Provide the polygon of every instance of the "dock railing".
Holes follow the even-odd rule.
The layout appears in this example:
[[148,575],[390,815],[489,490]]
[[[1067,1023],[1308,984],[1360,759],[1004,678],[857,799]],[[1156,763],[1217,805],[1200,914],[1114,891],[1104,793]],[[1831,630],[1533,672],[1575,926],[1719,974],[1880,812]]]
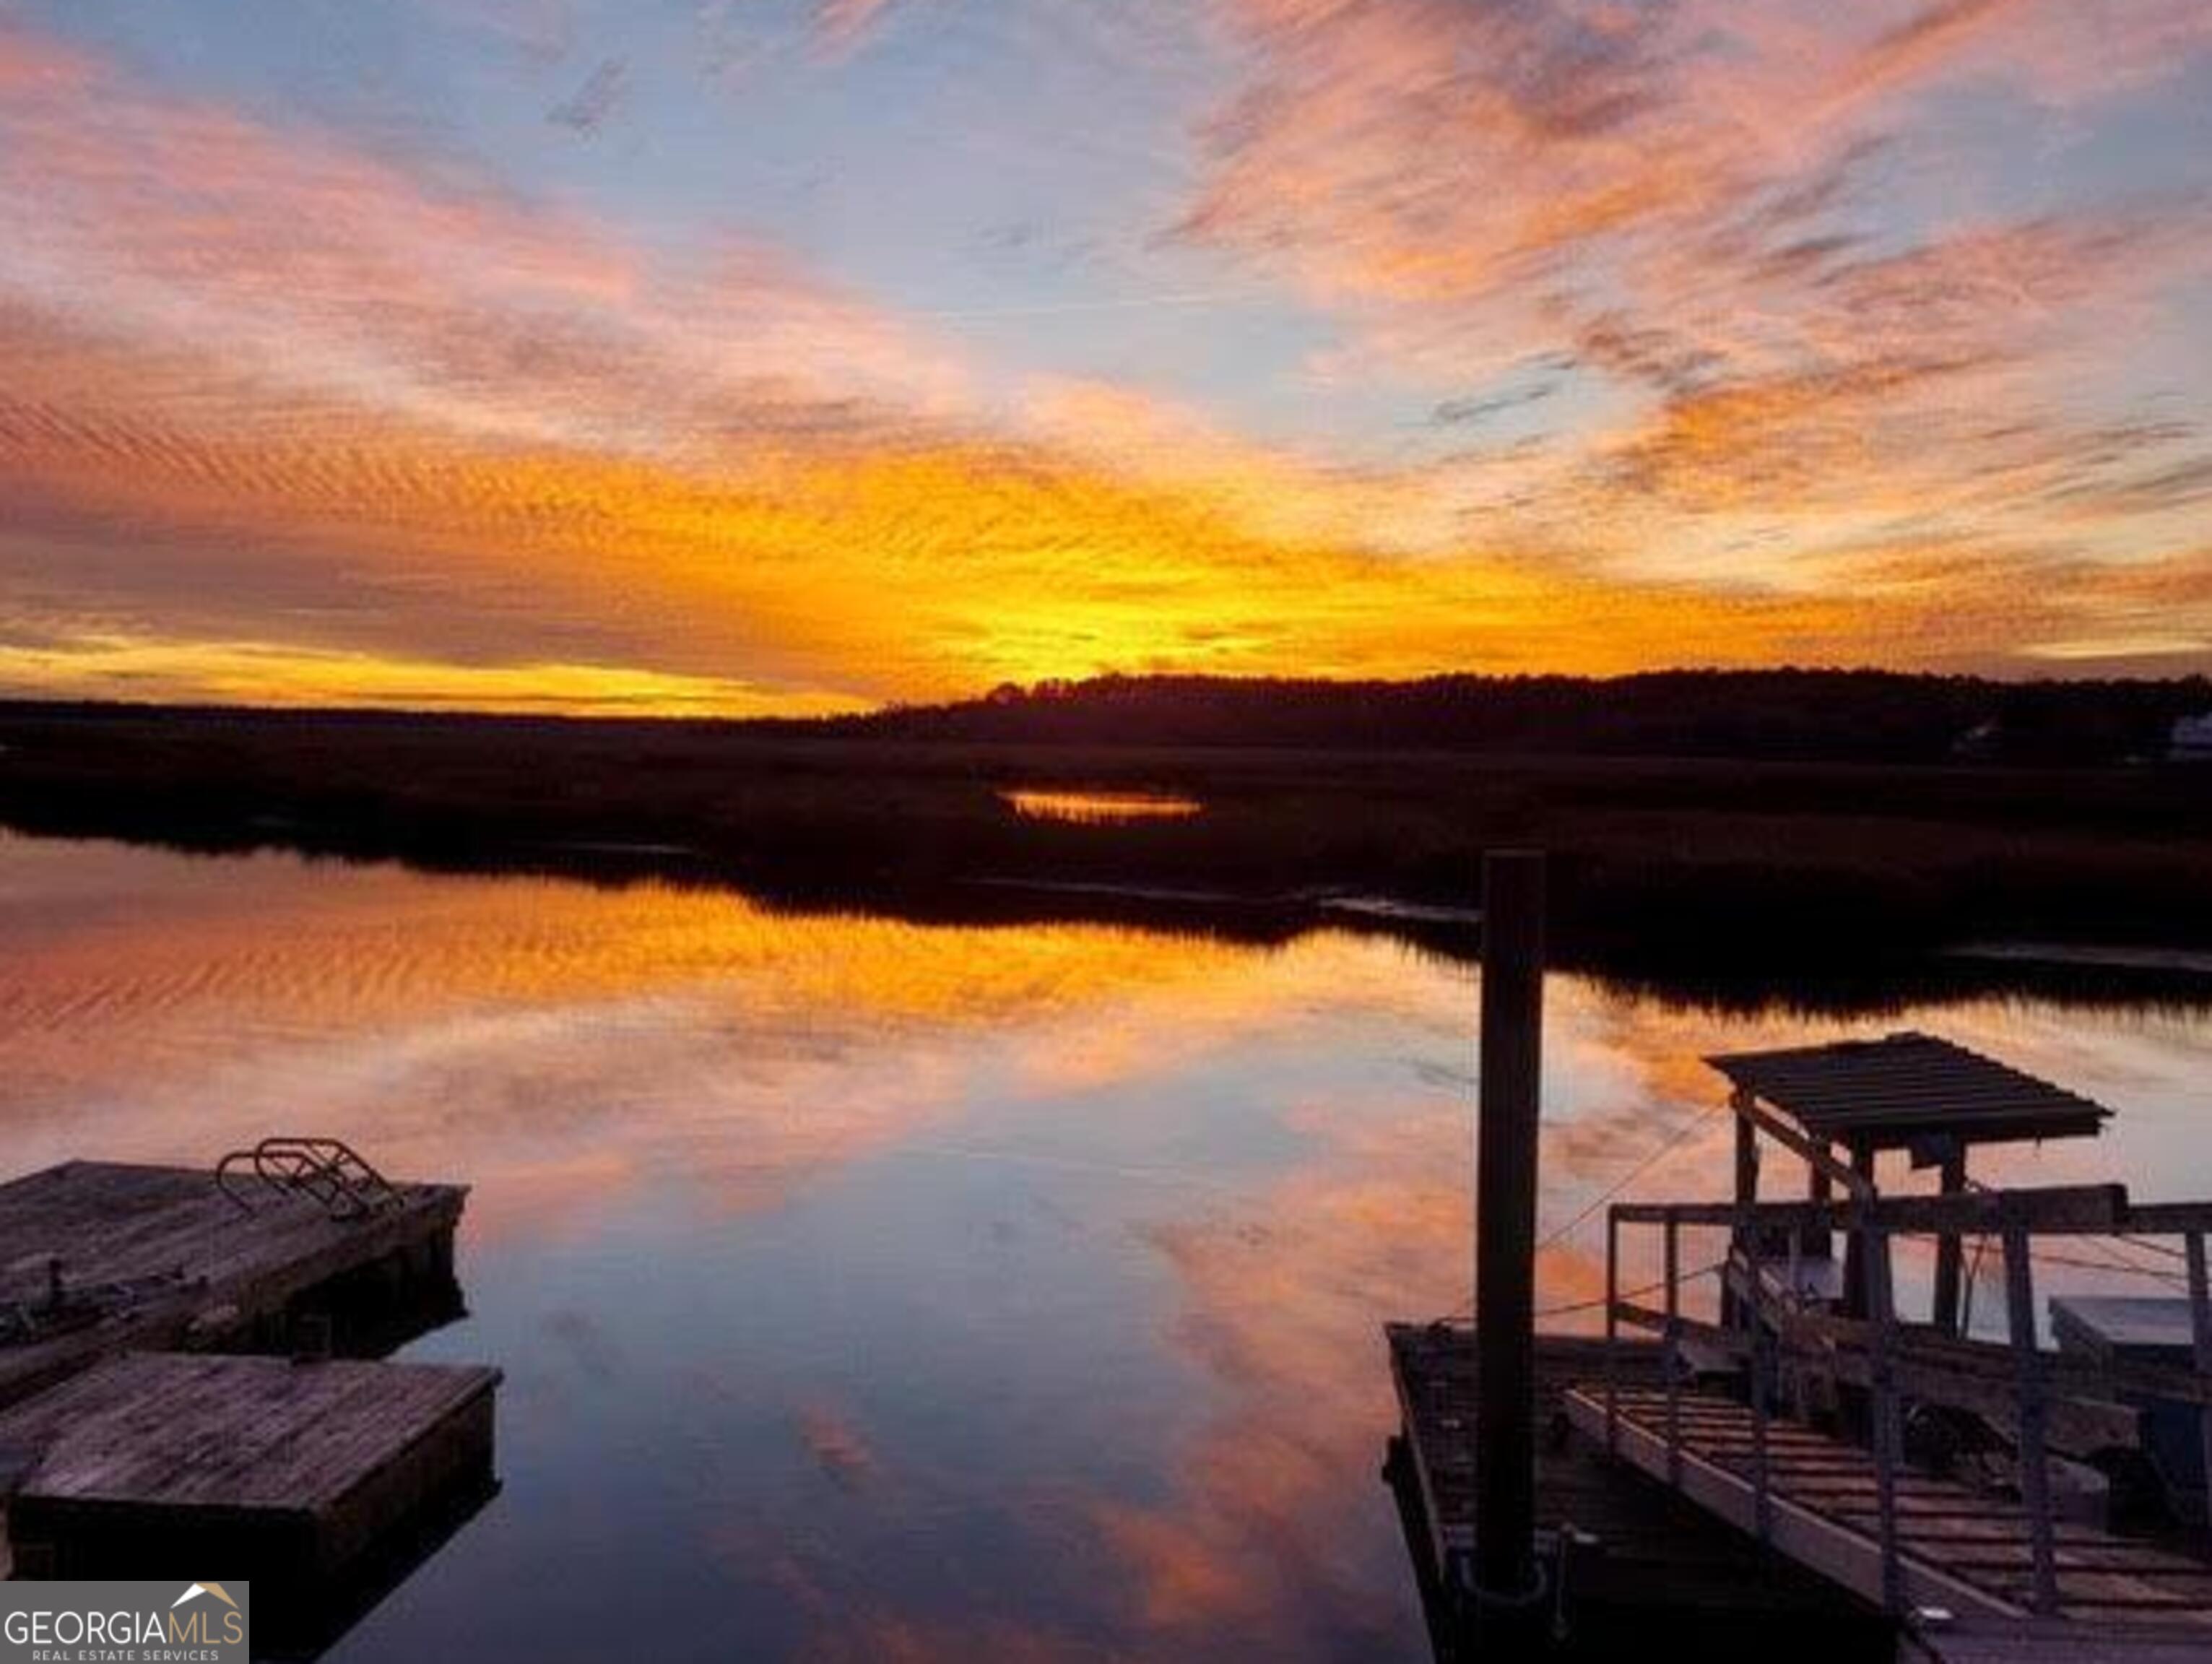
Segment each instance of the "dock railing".
[[383,1174],[348,1144],[337,1139],[295,1135],[272,1135],[250,1147],[234,1151],[222,1157],[214,1171],[218,1189],[240,1209],[251,1213],[256,1205],[256,1190],[240,1182],[249,1175],[262,1193],[303,1194],[322,1205],[334,1219],[359,1219],[402,1203],[399,1193]]
[[[2212,1297],[2208,1296],[2206,1236],[2212,1232],[2212,1203],[2132,1205],[2119,1185],[1876,1198],[1865,1190],[1832,1201],[1613,1204],[1607,1225],[1605,1418],[1607,1448],[1619,1449],[1617,1344],[1623,1327],[1658,1334],[1665,1368],[1664,1438],[1669,1485],[1682,1486],[1684,1349],[1690,1345],[1745,1369],[1753,1425],[1751,1463],[1757,1535],[1771,1541],[1773,1515],[1766,1446],[1771,1397],[1782,1362],[1862,1391],[1869,1405],[1884,1605],[1901,1617],[1906,1609],[1897,1515],[1905,1401],[1965,1409],[2015,1429],[2019,1489],[2031,1530],[2033,1612],[2055,1614],[2059,1595],[2048,1447],[2056,1435],[2078,1448],[2136,1434],[2136,1412],[2124,1398],[2163,1399],[2196,1406],[2209,1483],[2212,1483]],[[2048,1351],[2039,1342],[2033,1271],[2039,1239],[2114,1236],[2173,1252],[2161,1239],[2179,1239],[2193,1340],[2192,1368],[2182,1369]],[[1889,1245],[1899,1235],[1993,1238],[2002,1245],[2008,1339],[1998,1344],[1899,1320]],[[1798,1299],[1796,1276],[1769,1277],[1778,1258],[1794,1272],[1808,1235],[1833,1229],[1856,1236],[1866,1272],[1866,1316],[1838,1315]],[[1620,1292],[1622,1228],[1658,1228],[1663,1268],[1656,1308]],[[1685,1283],[1717,1270],[1726,1278],[1728,1322],[1693,1320],[1680,1309]],[[1722,1228],[1732,1232],[1727,1260],[1683,1274],[1680,1237],[1685,1228]]]

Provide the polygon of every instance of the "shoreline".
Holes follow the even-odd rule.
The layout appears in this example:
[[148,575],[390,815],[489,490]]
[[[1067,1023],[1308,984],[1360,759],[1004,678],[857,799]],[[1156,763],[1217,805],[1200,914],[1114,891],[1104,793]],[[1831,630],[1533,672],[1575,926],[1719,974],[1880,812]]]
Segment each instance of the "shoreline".
[[[2202,981],[2212,962],[2212,771],[1896,766],[1674,759],[902,742],[666,727],[651,732],[469,718],[405,720],[131,710],[0,709],[0,825],[34,835],[111,837],[212,853],[269,848],[445,871],[538,872],[616,884],[642,878],[732,888],[794,908],[864,903],[923,916],[1134,915],[1265,941],[1322,922],[1385,932],[1462,957],[1483,849],[1533,844],[1552,853],[1554,954],[1561,964],[1694,985],[1762,977],[1849,981],[1946,963]],[[1176,793],[1201,805],[1188,815],[1097,825],[1019,816],[1004,794],[1023,786]]]

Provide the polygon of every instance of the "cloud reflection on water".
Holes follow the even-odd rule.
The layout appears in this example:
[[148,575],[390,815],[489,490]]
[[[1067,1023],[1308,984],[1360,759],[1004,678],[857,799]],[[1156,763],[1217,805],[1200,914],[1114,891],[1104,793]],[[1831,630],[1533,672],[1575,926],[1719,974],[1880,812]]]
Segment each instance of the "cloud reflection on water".
[[[1463,1307],[1472,1258],[1470,1099],[1475,974],[1376,938],[1319,933],[1272,950],[1084,924],[973,928],[772,913],[735,896],[480,878],[0,840],[0,1166],[15,1172],[73,1154],[198,1161],[276,1127],[341,1133],[394,1169],[473,1183],[465,1255],[471,1322],[425,1347],[501,1359],[505,1498],[342,1644],[346,1660],[409,1657],[435,1634],[511,1632],[550,1657],[607,1643],[617,1618],[578,1594],[586,1570],[646,1586],[697,1657],[726,1655],[734,1637],[767,1655],[1062,1658],[1370,1655],[1413,1645],[1419,1625],[1376,1458],[1394,1416],[1378,1326]],[[1917,1023],[2102,1096],[2123,1112],[2103,1140],[1990,1158],[1989,1176],[2042,1182],[2121,1175],[2146,1196],[2212,1189],[2190,1095],[2209,1057],[2204,1019],[1986,999],[1873,1023],[1702,1014],[1563,977],[1551,985],[1542,1230],[1571,1229],[1540,1259],[1540,1303],[1573,1303],[1597,1291],[1603,1194],[1717,1195],[1728,1181],[1729,1133],[1702,1052]]]

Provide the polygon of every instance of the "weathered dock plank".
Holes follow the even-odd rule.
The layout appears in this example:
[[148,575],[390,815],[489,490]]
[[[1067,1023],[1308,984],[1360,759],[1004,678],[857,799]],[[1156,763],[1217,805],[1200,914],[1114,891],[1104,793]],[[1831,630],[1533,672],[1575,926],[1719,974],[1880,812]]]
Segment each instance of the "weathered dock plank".
[[73,1161],[0,1187],[0,1406],[124,1350],[234,1344],[280,1319],[292,1303],[348,1278],[377,1275],[380,1269],[450,1287],[453,1236],[465,1201],[465,1186],[399,1184],[392,1205],[358,1218],[340,1219],[308,1197],[262,1189],[247,1212],[223,1194],[209,1170]]
[[[1668,1643],[1709,1661],[1771,1656],[1777,1636],[1788,1635],[1798,1660],[1890,1659],[1894,1629],[1874,1607],[1760,1548],[1755,1541],[1629,1467],[1607,1460],[1602,1445],[1574,1430],[1562,1414],[1563,1396],[1574,1382],[1595,1379],[1601,1368],[1602,1345],[1588,1338],[1542,1335],[1536,1339],[1536,1522],[1540,1532],[1575,1533],[1565,1592],[1553,1591],[1567,1656],[1612,1657],[1645,1649],[1661,1622]],[[1474,1475],[1481,1445],[1476,1424],[1474,1331],[1464,1326],[1394,1325],[1387,1329],[1410,1479],[1401,1502],[1439,1658],[1466,1656],[1454,1615],[1434,1607],[1474,1545]],[[1623,1382],[1651,1386],[1660,1379],[1656,1345],[1625,1344],[1616,1360]]]
[[2080,1624],[2018,1623],[1980,1623],[1964,1630],[1930,1629],[1914,1637],[1914,1656],[1933,1664],[2202,1664],[2208,1653],[2203,1635],[2187,1631],[2162,1632],[2145,1626],[2130,1626],[2122,1632],[2106,1634]]
[[[2017,1502],[1936,1476],[1915,1475],[1899,1479],[1896,1527],[1908,1600],[2017,1633],[2033,1603],[2033,1531],[2028,1511]],[[2071,1625],[2080,1643],[2116,1646],[2112,1625],[2148,1622],[2168,1632],[2198,1631],[2198,1646],[2212,1655],[2212,1565],[2160,1545],[2130,1540],[2087,1525],[2062,1521],[2053,1527],[2059,1633]],[[1870,1599],[1879,1598],[1882,1585],[1875,1467],[1870,1453],[1823,1435],[1793,1428],[1792,1448],[1826,1447],[1817,1462],[1778,1455],[1771,1442],[1766,1474],[1777,1546]],[[1718,1517],[1747,1528],[1755,1518],[1755,1464],[1751,1412],[1729,1400],[1684,1394],[1674,1412],[1681,1447],[1668,1451],[1668,1395],[1645,1383],[1616,1387],[1614,1438],[1624,1458],[1656,1477],[1676,1467],[1685,1491]],[[1565,1394],[1566,1414],[1583,1436],[1600,1442],[1607,1436],[1604,1390],[1586,1383]]]
[[0,1413],[0,1448],[13,1453],[22,1474],[8,1507],[7,1527],[16,1575],[53,1577],[131,1576],[173,1564],[176,1555],[222,1559],[253,1577],[314,1589],[342,1578],[380,1542],[442,1497],[490,1485],[496,1369],[340,1360],[301,1361],[261,1357],[131,1352],[109,1359]]

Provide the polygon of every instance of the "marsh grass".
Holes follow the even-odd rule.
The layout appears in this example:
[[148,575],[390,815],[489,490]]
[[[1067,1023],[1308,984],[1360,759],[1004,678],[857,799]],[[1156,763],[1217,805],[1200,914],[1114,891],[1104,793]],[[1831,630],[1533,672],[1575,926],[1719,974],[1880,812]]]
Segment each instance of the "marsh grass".
[[[1337,890],[1465,905],[1486,847],[1534,844],[1553,854],[1553,939],[1563,956],[1628,967],[1899,960],[1967,936],[2203,944],[2212,937],[2212,769],[1511,756],[1431,750],[1048,744],[908,739],[706,725],[15,707],[0,713],[0,822],[27,832],[114,836],[207,850],[269,846],[448,868],[514,868],[734,883],[806,905],[847,896],[950,914],[1015,908],[1021,884],[1211,892],[1261,932],[1300,899]],[[1016,789],[1191,799],[1204,813],[1106,823],[1023,817],[1006,799]]]

